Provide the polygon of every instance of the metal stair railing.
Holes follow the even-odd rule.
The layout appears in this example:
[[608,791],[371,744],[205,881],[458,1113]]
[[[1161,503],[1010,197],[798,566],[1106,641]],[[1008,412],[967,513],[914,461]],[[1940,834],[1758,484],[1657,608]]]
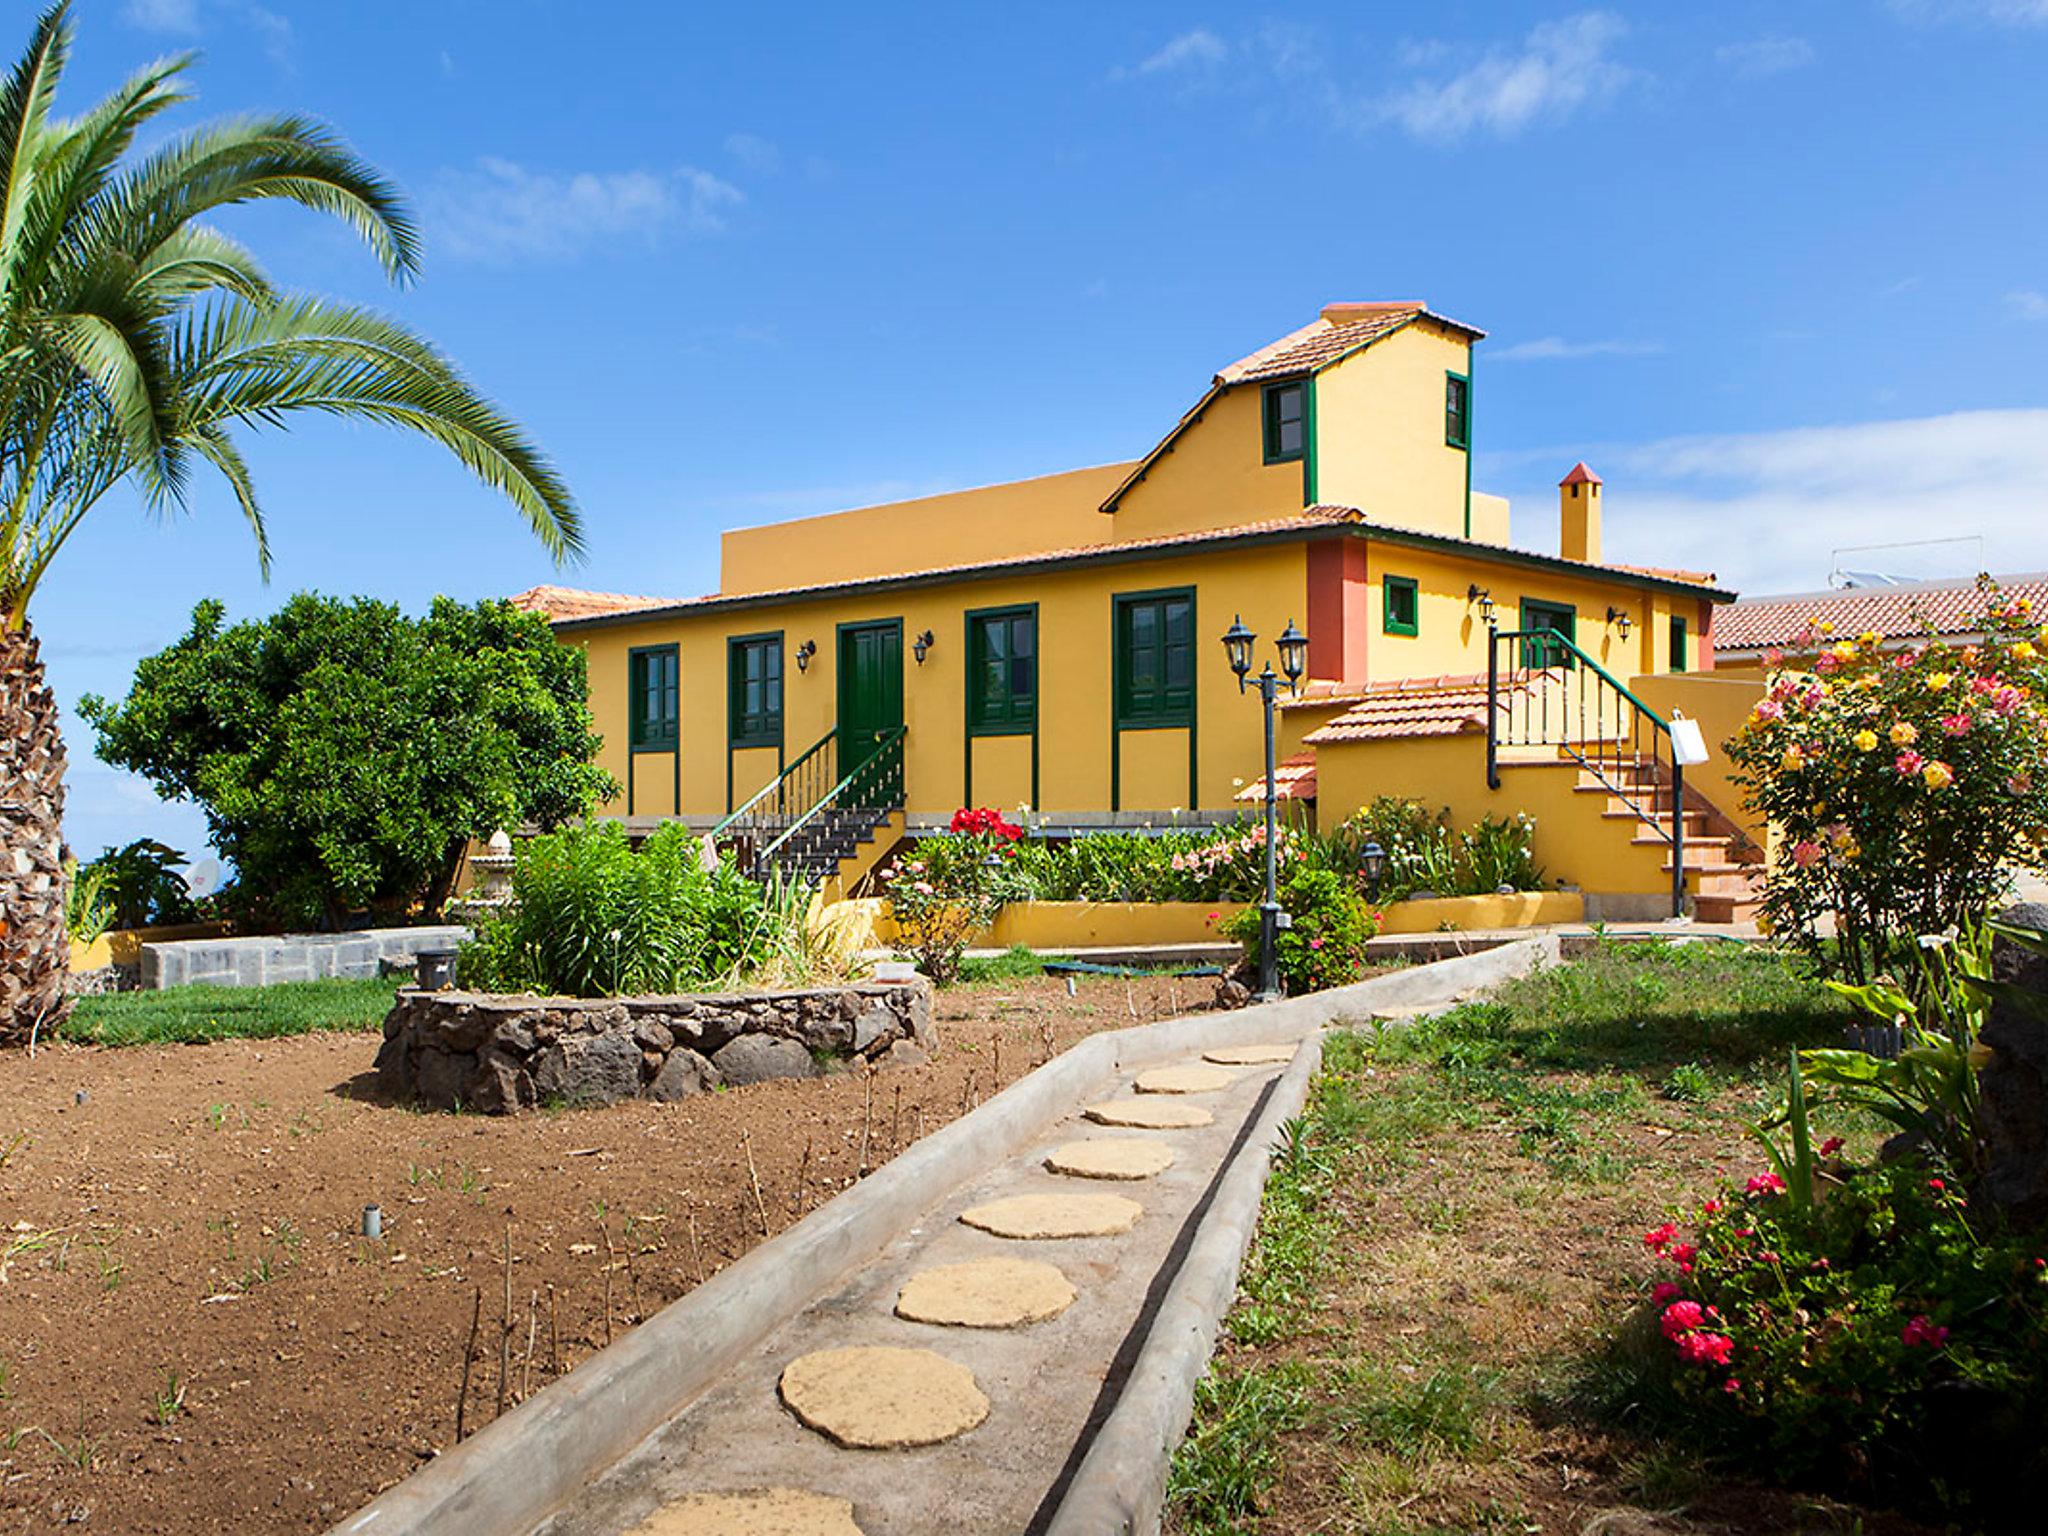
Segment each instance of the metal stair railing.
[[829,810],[890,811],[904,805],[904,743],[908,728],[899,724],[876,734],[874,750],[754,856],[753,873],[759,878],[775,867],[775,857],[801,832]]
[[836,726],[796,758],[773,779],[715,826],[710,834],[714,847],[735,850],[744,869],[755,870],[761,850],[780,839],[793,822],[817,805],[839,778],[837,751],[838,730]]
[[[1673,917],[1683,916],[1685,865],[1685,772],[1671,750],[1671,725],[1568,637],[1548,628],[1490,631],[1488,650],[1486,778],[1489,789],[1499,789],[1499,752],[1505,746],[1556,749],[1586,770],[1671,848]],[[1656,808],[1664,775],[1671,781],[1668,828]],[[1509,647],[1507,668],[1502,667],[1503,647]]]

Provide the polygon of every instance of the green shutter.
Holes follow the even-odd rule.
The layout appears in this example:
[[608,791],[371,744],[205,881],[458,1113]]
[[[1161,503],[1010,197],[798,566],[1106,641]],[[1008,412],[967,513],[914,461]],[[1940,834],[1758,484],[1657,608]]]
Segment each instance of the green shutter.
[[969,651],[967,685],[969,730],[976,735],[1029,734],[1036,722],[1038,666],[1035,605],[1007,609],[974,611],[967,614]]
[[1670,619],[1669,642],[1669,669],[1674,672],[1685,671],[1689,666],[1687,621],[1682,615],[1672,615]]
[[634,648],[629,654],[629,742],[631,751],[676,751],[679,741],[679,665],[676,645]]
[[782,743],[782,634],[733,637],[728,642],[728,737],[730,747],[779,747]]
[[1119,728],[1192,727],[1194,716],[1196,654],[1194,589],[1177,589],[1164,592],[1119,595],[1115,600],[1113,637],[1116,722]]
[[1264,461],[1267,465],[1304,459],[1309,427],[1307,417],[1307,380],[1294,380],[1267,385],[1262,393],[1263,450]]
[[1468,450],[1470,442],[1470,380],[1468,375],[1446,372],[1445,445]]
[[1413,637],[1419,635],[1419,586],[1415,578],[1388,575],[1383,578],[1383,631],[1391,635]]

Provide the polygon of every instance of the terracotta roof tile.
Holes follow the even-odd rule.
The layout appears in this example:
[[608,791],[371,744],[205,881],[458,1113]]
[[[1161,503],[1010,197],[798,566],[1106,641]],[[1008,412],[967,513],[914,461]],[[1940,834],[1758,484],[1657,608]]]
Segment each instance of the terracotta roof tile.
[[[1481,733],[1486,729],[1487,679],[1483,673],[1411,679],[1368,685],[1354,706],[1302,738],[1310,746],[1339,742]],[[1544,674],[1516,674],[1502,678],[1503,690],[1527,693]]]
[[658,599],[642,596],[590,591],[543,583],[507,598],[512,607],[541,615],[552,621],[620,611],[656,603]]
[[1717,580],[1717,573],[1695,571],[1678,568],[1667,568],[1621,563],[1614,563],[1611,568],[1656,577],[1663,580],[1710,586]]
[[1432,313],[1421,301],[1393,301],[1385,303],[1331,305],[1314,321],[1223,368],[1215,377],[1217,385],[1232,385],[1276,379],[1315,370],[1402,327],[1418,317],[1425,316],[1477,337],[1484,333]]
[[[1751,651],[1795,644],[1815,619],[1831,622],[1838,637],[1873,631],[1886,640],[1918,636],[1931,628],[1936,634],[1953,636],[1980,632],[1987,603],[1974,582],[1948,581],[1885,587],[1860,587],[1816,593],[1767,596],[1737,602],[1718,611],[1712,632],[1716,652]],[[2001,577],[2001,590],[2007,599],[2026,597],[2040,610],[2048,614],[2048,573],[2030,573]]]
[[[1317,793],[1316,760],[1314,751],[1292,755],[1275,766],[1276,800],[1313,800]],[[1240,803],[1264,803],[1266,777],[1262,774],[1235,792],[1233,800]]]
[[1599,485],[1605,483],[1583,460],[1576,463],[1563,479],[1559,482],[1560,486],[1583,484]]

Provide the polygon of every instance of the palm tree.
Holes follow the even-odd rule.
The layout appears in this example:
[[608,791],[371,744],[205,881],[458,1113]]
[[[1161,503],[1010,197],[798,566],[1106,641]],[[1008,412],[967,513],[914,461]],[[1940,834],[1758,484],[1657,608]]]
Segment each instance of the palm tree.
[[387,423],[432,437],[511,502],[558,562],[581,553],[580,524],[572,496],[542,454],[429,343],[386,316],[276,289],[250,251],[205,221],[217,208],[281,198],[345,221],[399,284],[417,271],[419,238],[400,194],[323,126],[297,117],[251,117],[204,125],[147,154],[133,153],[139,130],[186,97],[177,86],[189,55],[152,63],[79,118],[57,119],[52,106],[71,46],[70,0],[46,9],[0,94],[0,1045],[62,1020],[66,959],[61,831],[64,749],[28,615],[32,596],[71,534],[114,485],[131,483],[153,509],[182,508],[200,465],[223,477],[255,535],[258,562],[269,569],[263,512],[232,428],[281,424],[294,412],[315,411]]

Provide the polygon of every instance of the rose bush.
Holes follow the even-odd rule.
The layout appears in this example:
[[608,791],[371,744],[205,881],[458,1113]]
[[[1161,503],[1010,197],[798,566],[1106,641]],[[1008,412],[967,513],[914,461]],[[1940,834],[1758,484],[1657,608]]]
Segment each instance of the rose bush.
[[[1360,894],[1354,883],[1332,870],[1296,866],[1278,888],[1281,908],[1291,916],[1291,926],[1279,933],[1276,944],[1277,969],[1284,990],[1292,995],[1343,985],[1360,979],[1369,960],[1367,942],[1378,932],[1381,916]],[[1249,905],[1222,922],[1219,932],[1243,946],[1248,966],[1257,969],[1262,951],[1259,909]]]
[[[2008,600],[1985,578],[1982,641],[1958,646],[1933,637],[1888,650],[1874,633],[1838,639],[1819,622],[1790,654],[1771,653],[1768,692],[1726,747],[1750,802],[1777,832],[1764,911],[1774,929],[1856,983],[1873,980],[1915,935],[1951,932],[1979,920],[2005,890],[2010,866],[2043,869],[2048,803],[2048,626],[2039,626],[2025,599]],[[1822,918],[1832,917],[1833,939],[1823,936]]]
[[1004,903],[1022,893],[1012,866],[1025,833],[995,810],[964,808],[953,815],[947,835],[925,839],[881,878],[881,886],[904,946],[912,952],[924,974],[941,983],[957,977],[961,959],[973,935],[987,929]]

